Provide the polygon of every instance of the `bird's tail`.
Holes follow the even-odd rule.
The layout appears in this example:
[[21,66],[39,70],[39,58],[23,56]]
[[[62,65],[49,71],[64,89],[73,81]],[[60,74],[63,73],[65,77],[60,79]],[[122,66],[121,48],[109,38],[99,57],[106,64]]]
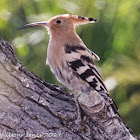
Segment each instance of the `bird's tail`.
[[113,99],[109,96],[109,93],[100,92],[101,97],[102,96],[106,103],[110,105],[116,114],[117,112],[118,114],[118,108],[116,104]]

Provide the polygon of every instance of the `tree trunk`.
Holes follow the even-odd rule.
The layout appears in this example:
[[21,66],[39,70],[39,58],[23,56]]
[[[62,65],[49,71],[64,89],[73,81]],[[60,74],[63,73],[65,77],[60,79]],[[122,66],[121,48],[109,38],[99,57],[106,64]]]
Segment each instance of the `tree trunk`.
[[137,139],[135,135],[130,131],[123,122],[119,115],[115,113],[111,107],[98,93],[92,94],[81,94],[78,99],[81,110],[81,115],[82,119],[81,124],[77,124],[75,120],[77,119],[77,107],[72,97],[74,96],[68,94],[65,89],[59,86],[53,85],[47,83],[37,76],[31,72],[27,71],[16,58],[15,53],[12,46],[6,41],[0,38],[0,139],[5,140],[21,140],[35,139],[52,140],[128,140]]

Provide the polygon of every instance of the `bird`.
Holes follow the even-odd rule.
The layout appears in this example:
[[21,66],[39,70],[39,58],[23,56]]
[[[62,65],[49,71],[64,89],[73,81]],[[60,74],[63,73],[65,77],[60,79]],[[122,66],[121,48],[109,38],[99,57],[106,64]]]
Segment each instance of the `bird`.
[[109,95],[109,92],[106,87],[101,76],[98,71],[97,67],[96,67],[94,62],[95,60],[99,61],[100,60],[99,56],[89,49],[86,46],[83,42],[81,38],[77,35],[75,27],[77,26],[90,23],[94,23],[98,21],[98,19],[85,17],[83,16],[67,14],[62,14],[64,15],[58,15],[53,17],[49,20],[47,21],[31,23],[21,27],[19,28],[22,29],[28,28],[30,27],[41,26],[45,27],[48,31],[50,38],[47,51],[47,56],[46,63],[50,68],[52,72],[58,80],[59,81],[65,86],[69,89],[73,91],[73,94],[77,96],[76,94],[79,93],[87,93],[92,90],[97,92],[105,99],[103,100],[108,100],[108,101],[110,105],[113,109],[116,114],[118,111],[118,109],[116,105]]

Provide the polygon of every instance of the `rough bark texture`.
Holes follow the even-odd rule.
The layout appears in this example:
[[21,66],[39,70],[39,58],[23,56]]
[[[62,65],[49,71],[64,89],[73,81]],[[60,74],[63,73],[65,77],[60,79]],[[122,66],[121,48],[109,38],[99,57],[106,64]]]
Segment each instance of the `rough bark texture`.
[[75,121],[77,117],[77,108],[72,98],[72,95],[69,95],[64,88],[47,83],[41,79],[31,72],[27,71],[16,58],[15,53],[12,46],[6,41],[0,38],[0,139],[7,140],[21,140],[35,139],[52,140],[128,140],[137,139],[124,124],[122,120],[118,115],[114,113],[111,107],[98,93],[92,94],[81,94],[78,99],[81,109],[81,113],[83,120],[81,125],[76,124]]

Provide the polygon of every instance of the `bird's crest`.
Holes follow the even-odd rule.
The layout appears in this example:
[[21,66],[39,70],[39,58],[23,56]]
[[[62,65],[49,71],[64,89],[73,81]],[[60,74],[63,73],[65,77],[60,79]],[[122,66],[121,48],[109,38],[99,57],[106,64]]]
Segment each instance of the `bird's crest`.
[[98,21],[98,19],[90,18],[82,16],[76,15],[70,15],[68,16],[72,19],[73,23],[78,25],[79,24],[85,24],[90,23],[94,23]]

